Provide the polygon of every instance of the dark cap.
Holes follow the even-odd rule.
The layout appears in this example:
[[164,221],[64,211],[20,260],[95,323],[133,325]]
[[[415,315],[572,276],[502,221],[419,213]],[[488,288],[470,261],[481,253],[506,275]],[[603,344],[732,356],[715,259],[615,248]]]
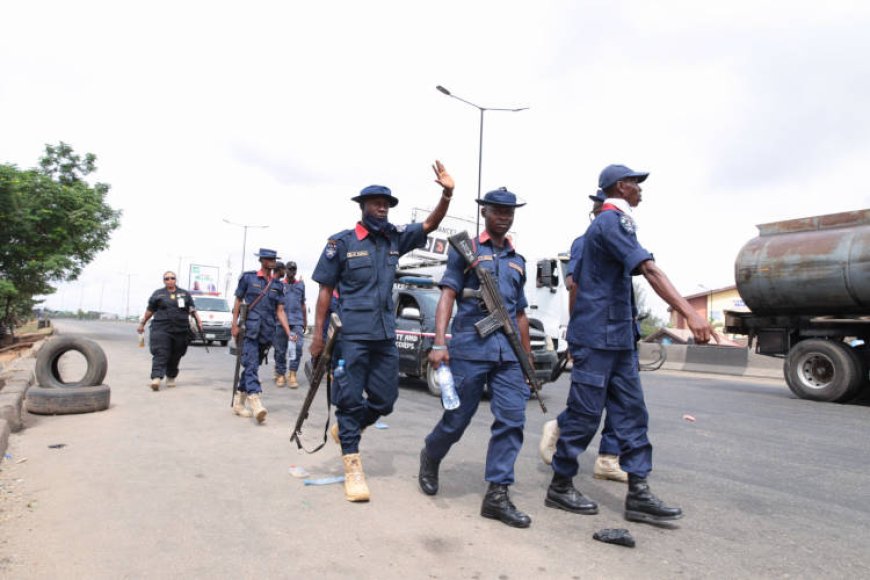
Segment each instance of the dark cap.
[[604,203],[607,199],[602,189],[598,189],[594,195],[590,195],[588,196],[591,201]]
[[279,261],[276,264],[275,269],[285,269],[285,265],[283,262]]
[[636,178],[639,183],[644,181],[648,176],[649,172],[636,172],[624,165],[609,165],[600,172],[598,187],[604,191],[619,181],[628,178]]
[[521,207],[525,205],[525,203],[517,203],[517,196],[503,187],[486,193],[483,199],[477,199],[476,202],[481,205],[493,205],[509,207]]
[[380,185],[371,185],[361,190],[360,194],[357,196],[352,198],[352,201],[360,203],[373,198],[381,197],[385,197],[388,199],[390,207],[395,207],[398,203],[398,199],[392,195],[390,188]]
[[296,270],[297,268],[297,264],[293,261],[288,261],[286,265],[286,269],[291,270]]
[[264,248],[260,248],[259,252],[255,253],[254,255],[262,259],[273,259],[277,260],[281,258],[279,258],[276,251],[271,249]]

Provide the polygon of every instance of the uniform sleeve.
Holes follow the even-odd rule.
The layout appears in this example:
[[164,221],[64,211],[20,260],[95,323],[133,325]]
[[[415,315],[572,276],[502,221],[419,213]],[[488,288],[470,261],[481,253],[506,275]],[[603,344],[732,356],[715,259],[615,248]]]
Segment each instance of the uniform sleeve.
[[304,282],[300,281],[299,283],[300,287],[300,301],[303,306],[306,302],[305,293],[305,287]]
[[247,291],[248,281],[247,283],[247,278],[244,273],[240,276],[234,296],[242,301]]
[[159,307],[159,291],[155,291],[151,296],[148,301],[147,309],[152,312],[156,312]]
[[188,312],[191,313],[195,312],[196,310],[194,301],[192,297],[189,293],[186,293],[186,300]]
[[633,231],[629,231],[630,227],[626,225],[625,220],[620,219],[623,214],[613,211],[602,223],[600,241],[607,252],[623,265],[625,275],[632,275],[642,262],[653,259],[653,255],[640,245]]
[[333,288],[337,286],[340,279],[341,266],[344,244],[342,240],[333,238],[329,240],[320,257],[316,267],[312,275],[312,279],[320,284]]
[[400,255],[404,255],[414,249],[420,248],[425,245],[427,237],[423,229],[423,223],[413,223],[405,226],[404,231],[399,234],[399,240],[398,247]]
[[[517,300],[517,312],[524,310],[528,307],[528,302],[524,291],[527,278],[526,279],[526,275],[523,275],[521,281],[521,286],[520,284]],[[523,263],[523,271],[526,272],[526,265],[524,260]]]
[[464,287],[465,269],[465,261],[453,247],[450,247],[448,251],[448,257],[445,271],[441,280],[438,286],[450,288],[460,295]]
[[584,243],[584,236],[581,235],[574,240],[570,248],[569,255],[569,259],[566,271],[566,275],[571,275],[574,280],[577,280],[577,276],[575,276],[575,270],[582,259],[582,254]]

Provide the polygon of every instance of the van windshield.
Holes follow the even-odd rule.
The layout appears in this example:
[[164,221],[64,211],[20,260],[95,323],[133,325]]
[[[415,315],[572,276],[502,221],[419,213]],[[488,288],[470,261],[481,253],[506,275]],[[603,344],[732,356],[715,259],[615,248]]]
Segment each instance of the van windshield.
[[230,312],[227,301],[223,298],[211,297],[194,297],[195,308],[200,311],[213,312]]

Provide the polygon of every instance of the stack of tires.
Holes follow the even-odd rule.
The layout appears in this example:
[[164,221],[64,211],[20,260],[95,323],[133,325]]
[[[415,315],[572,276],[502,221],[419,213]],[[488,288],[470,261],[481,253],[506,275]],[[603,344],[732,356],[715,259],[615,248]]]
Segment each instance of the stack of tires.
[[[96,342],[83,338],[68,336],[50,338],[38,352],[35,365],[36,386],[29,388],[26,393],[25,402],[27,411],[34,414],[49,415],[88,413],[108,409],[110,400],[110,389],[108,385],[102,384],[107,371],[107,359],[104,351]],[[71,351],[79,352],[86,360],[87,370],[78,382],[64,382],[60,373],[59,364],[61,357]]]

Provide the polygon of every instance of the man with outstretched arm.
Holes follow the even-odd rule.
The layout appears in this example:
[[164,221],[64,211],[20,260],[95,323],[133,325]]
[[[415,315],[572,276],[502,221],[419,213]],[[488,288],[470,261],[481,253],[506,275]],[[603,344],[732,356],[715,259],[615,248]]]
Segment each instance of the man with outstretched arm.
[[553,477],[544,500],[547,506],[581,514],[596,514],[598,505],[581,494],[572,483],[578,469],[578,457],[586,448],[598,428],[605,406],[620,446],[620,466],[628,475],[628,491],[625,502],[625,518],[631,521],[659,523],[682,518],[681,508],[668,506],[651,492],[646,478],[652,469],[652,447],[647,437],[648,417],[640,382],[636,344],[639,335],[636,307],[633,298],[632,276],[643,275],[657,294],[685,317],[697,343],[707,343],[713,335],[712,327],[678,293],[662,270],[656,266],[653,256],[638,243],[635,223],[630,210],[641,202],[641,184],[650,174],[634,171],[623,165],[610,165],[600,173],[599,185],[607,197],[600,214],[587,229],[582,257],[572,275],[579,287],[568,330],[568,341],[572,349],[573,366],[567,406],[557,419],[560,435],[552,461]]
[[345,497],[350,502],[368,501],[370,496],[360,459],[359,446],[362,430],[391,412],[398,395],[398,352],[395,342],[395,321],[392,294],[395,271],[400,256],[424,245],[428,234],[436,229],[446,214],[454,188],[453,179],[437,160],[433,168],[442,192],[436,207],[423,223],[395,226],[388,221],[389,209],[397,205],[398,200],[387,186],[375,185],[367,186],[352,200],[360,205],[361,218],[354,228],[330,236],[311,278],[320,284],[310,351],[312,358],[319,356],[324,348],[323,331],[334,289],[338,289],[338,308],[342,322],[342,330],[337,346],[346,366],[344,375],[335,379],[332,392],[337,422],[332,429],[333,439],[341,445],[345,471]]

